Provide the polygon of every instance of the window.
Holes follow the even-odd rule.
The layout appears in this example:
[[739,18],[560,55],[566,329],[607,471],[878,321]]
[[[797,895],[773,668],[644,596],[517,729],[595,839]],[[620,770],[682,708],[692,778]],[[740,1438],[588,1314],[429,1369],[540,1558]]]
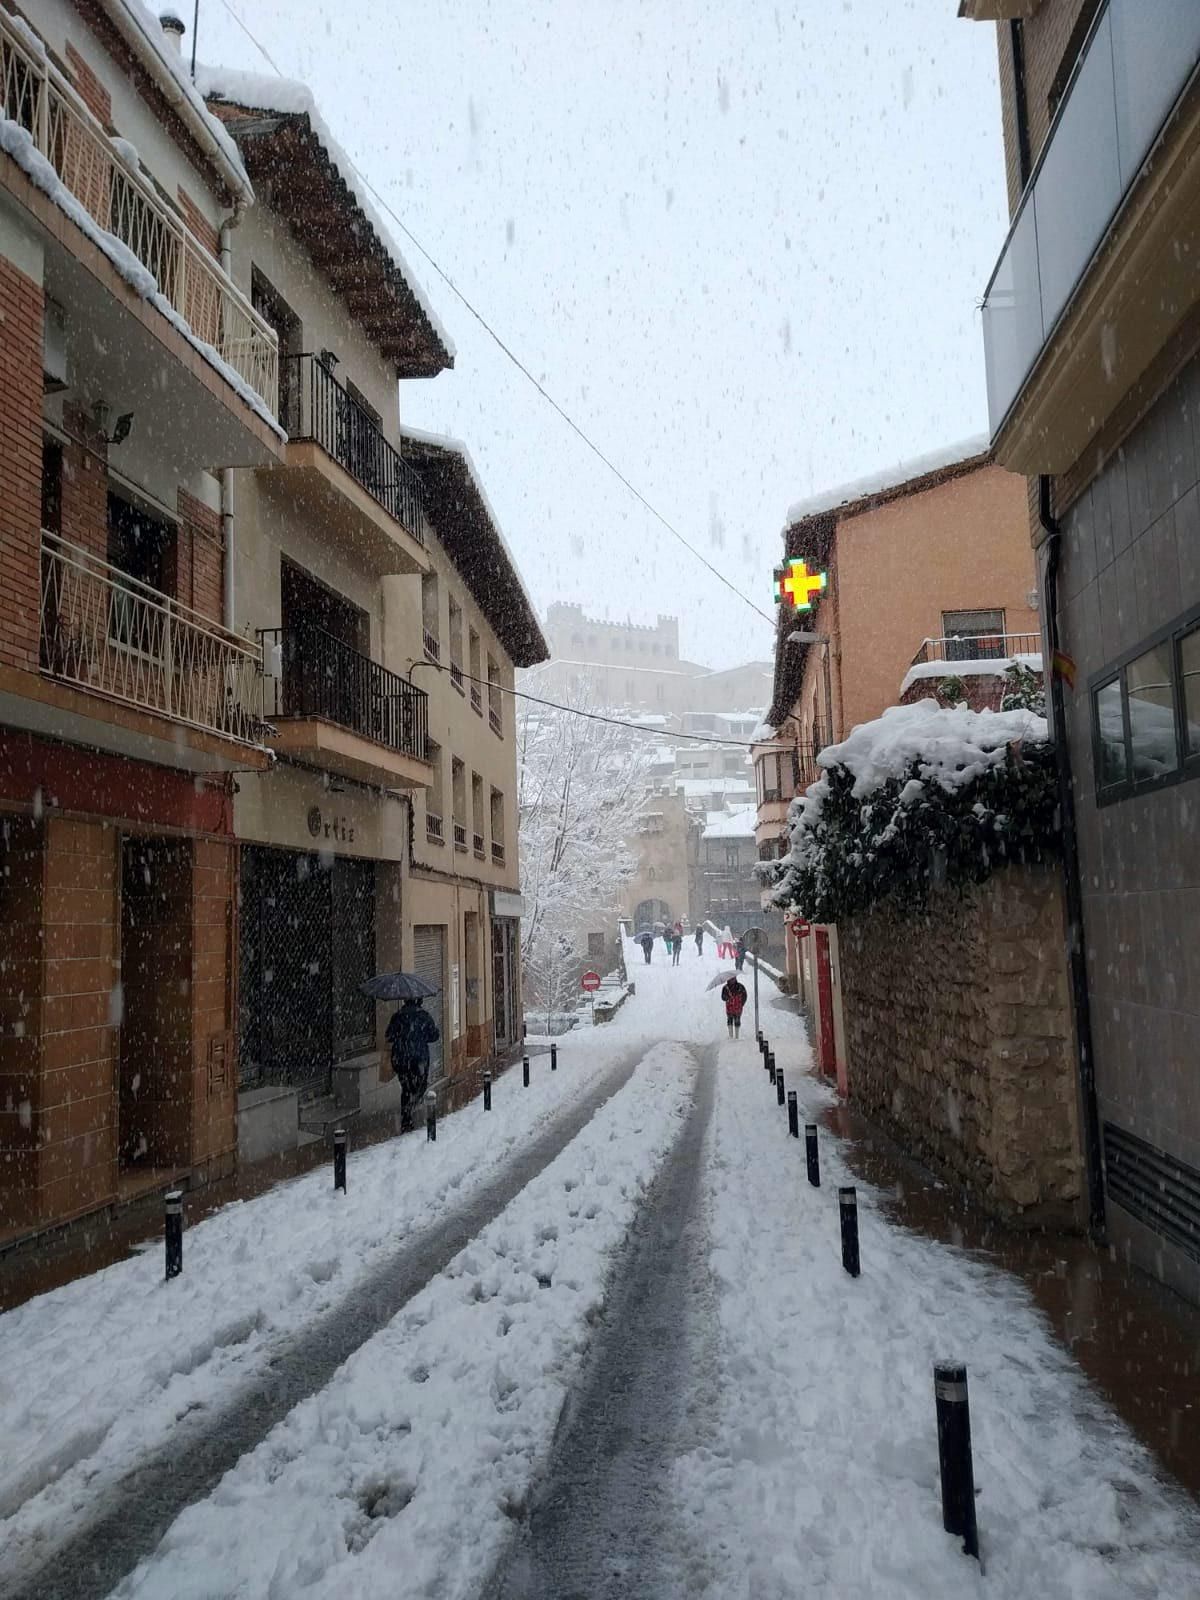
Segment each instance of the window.
[[432,769],[432,778],[425,797],[427,838],[439,843],[444,842],[443,799],[444,770],[441,746],[429,738],[426,747],[428,761]]
[[1200,756],[1200,624],[1195,624],[1178,640],[1178,670],[1182,707],[1182,732],[1185,760]]
[[427,655],[433,660],[438,660],[440,653],[440,637],[438,591],[438,580],[436,574],[432,571],[422,574],[421,585],[422,619],[424,648]]
[[1161,776],[1176,769],[1178,757],[1176,739],[1174,696],[1170,641],[1164,641],[1130,662],[1124,671],[1128,714],[1129,751],[1132,759],[1132,777],[1134,782]]
[[945,657],[947,661],[985,659],[1004,656],[1005,652],[1005,614],[1003,610],[979,610],[975,611],[942,612],[943,634],[946,640]]
[[1200,772],[1200,611],[1194,609],[1090,682],[1093,755],[1098,799],[1107,801]]
[[491,835],[494,856],[499,852],[498,859],[502,860],[505,842],[505,815],[504,796],[501,790],[493,788],[490,794],[490,813]]
[[466,794],[465,765],[459,758],[452,758],[452,794],[453,816],[456,830],[461,827],[465,830],[466,810]]

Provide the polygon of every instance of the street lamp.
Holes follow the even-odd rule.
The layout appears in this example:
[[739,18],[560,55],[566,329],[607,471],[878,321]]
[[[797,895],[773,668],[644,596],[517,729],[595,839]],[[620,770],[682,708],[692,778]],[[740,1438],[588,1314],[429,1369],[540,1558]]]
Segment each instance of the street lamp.
[[788,644],[824,645],[824,692],[826,716],[825,736],[828,742],[833,743],[832,695],[830,658],[831,652],[831,637],[827,635],[807,630],[794,630],[785,637]]

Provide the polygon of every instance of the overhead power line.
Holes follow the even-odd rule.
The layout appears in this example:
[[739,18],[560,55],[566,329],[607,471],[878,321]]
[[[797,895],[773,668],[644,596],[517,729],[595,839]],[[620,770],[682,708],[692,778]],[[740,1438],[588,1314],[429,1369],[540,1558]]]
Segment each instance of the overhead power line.
[[[579,439],[659,524],[736,597],[752,610],[770,627],[775,628],[775,619],[745,594],[715,565],[706,558],[642,492],[547,389],[461,289],[450,275],[430,253],[347,153],[347,159],[359,180],[400,230],[509,360]],[[228,0],[221,0],[222,5],[278,76],[284,76],[274,59],[234,10]]]
[[[463,678],[467,681],[516,698],[590,720],[620,727],[666,742],[681,740],[700,742],[708,745],[731,746],[748,749],[754,748],[754,742],[712,735],[694,734],[649,727],[643,724],[601,713],[586,710],[530,694],[524,691],[480,678],[459,669]],[[444,673],[450,670],[444,663],[425,658],[416,661],[410,672],[420,665]]]

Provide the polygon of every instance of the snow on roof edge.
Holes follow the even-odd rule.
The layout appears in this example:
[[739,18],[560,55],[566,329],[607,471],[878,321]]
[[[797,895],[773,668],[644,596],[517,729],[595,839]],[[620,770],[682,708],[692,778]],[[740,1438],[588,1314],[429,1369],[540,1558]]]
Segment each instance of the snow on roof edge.
[[990,450],[990,437],[986,434],[977,434],[897,463],[894,467],[881,469],[794,502],[787,510],[785,528],[805,518],[840,508],[870,497],[898,489],[910,482],[985,454]]
[[457,354],[455,344],[381,216],[353,161],[331,132],[317,108],[311,88],[297,80],[248,72],[237,68],[196,63],[196,86],[203,96],[282,115],[306,115],[311,128],[406,282],[452,362]]
[[182,55],[167,38],[157,17],[139,0],[105,0],[105,9],[120,29],[123,17],[153,55],[159,68],[169,77],[186,102],[192,115],[207,134],[213,149],[227,167],[234,186],[252,203],[254,196],[253,187],[235,142],[217,118],[209,111],[197,86],[192,80]]

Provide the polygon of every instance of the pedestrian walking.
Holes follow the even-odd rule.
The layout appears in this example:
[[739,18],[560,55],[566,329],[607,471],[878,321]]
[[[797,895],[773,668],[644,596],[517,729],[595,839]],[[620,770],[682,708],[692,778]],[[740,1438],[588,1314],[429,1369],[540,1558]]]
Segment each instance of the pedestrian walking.
[[747,948],[744,935],[739,935],[736,943],[735,966],[737,972],[742,972],[747,954]]
[[654,943],[654,934],[648,930],[638,936],[637,941],[642,947],[644,954],[645,963],[650,964],[652,958],[652,954]]
[[415,1106],[422,1102],[429,1085],[430,1045],[441,1037],[432,1017],[426,1012],[420,999],[410,997],[393,1016],[387,1027],[386,1037],[390,1046],[393,1069],[401,1087],[401,1132],[413,1128]]
[[698,924],[695,930],[694,935],[695,943],[698,956],[702,956],[703,948],[704,929],[702,924]]
[[682,932],[676,931],[673,937],[672,946],[672,966],[679,966],[682,945]]
[[734,974],[729,977],[720,992],[725,1007],[729,1038],[737,1038],[740,1034],[740,1020],[747,998],[747,990]]

